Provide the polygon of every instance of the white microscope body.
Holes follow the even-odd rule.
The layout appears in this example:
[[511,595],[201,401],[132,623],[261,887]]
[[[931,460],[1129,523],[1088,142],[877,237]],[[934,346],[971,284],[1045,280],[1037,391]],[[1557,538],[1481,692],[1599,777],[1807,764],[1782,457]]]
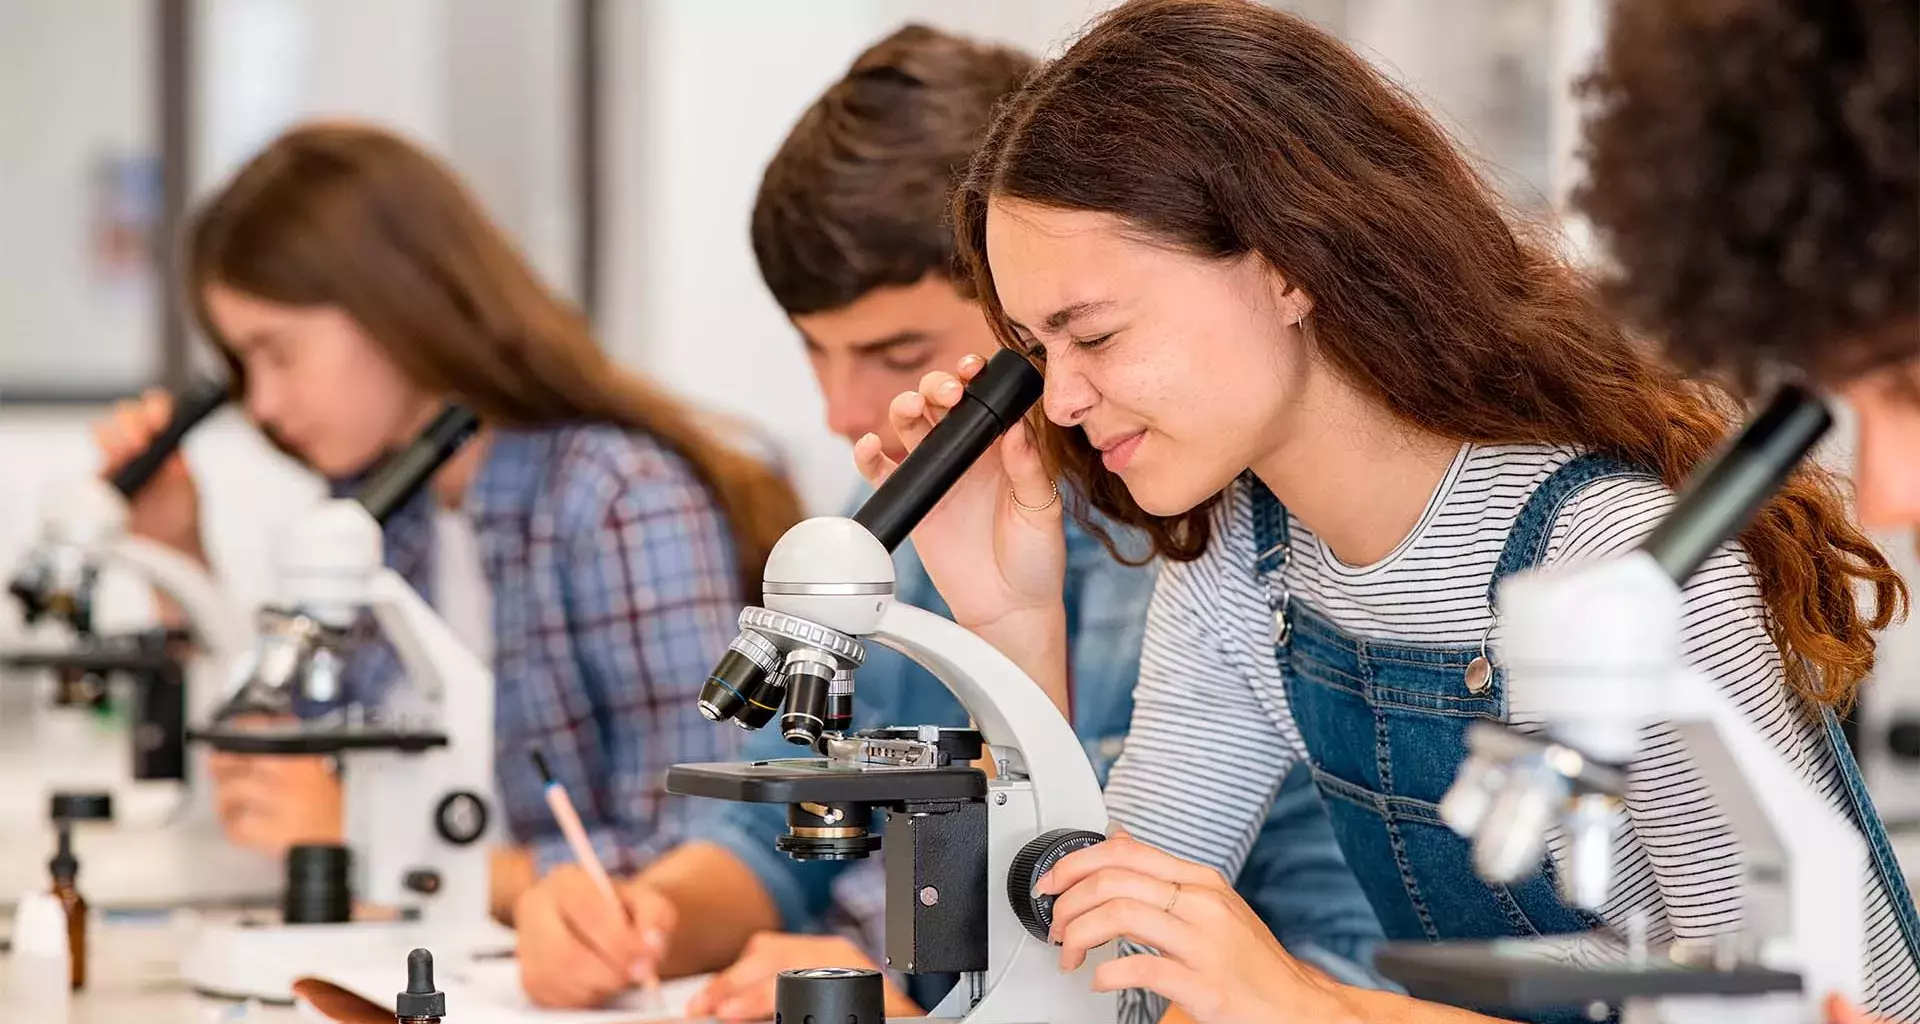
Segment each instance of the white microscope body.
[[[1039,399],[1041,374],[1015,352],[1001,352],[971,381],[958,404],[852,518],[820,517],[794,525],[771,551],[763,579],[764,606],[741,613],[741,631],[702,687],[700,707],[708,719],[761,728],[784,706],[779,726],[787,739],[826,756],[672,767],[667,788],[686,795],[787,805],[789,829],[775,846],[795,857],[845,859],[881,852],[885,857],[888,966],[912,974],[956,972],[964,978],[932,1012],[932,1020],[971,1024],[1115,1024],[1119,996],[1092,990],[1092,971],[1115,954],[1097,949],[1079,969],[1063,973],[1047,934],[1052,902],[1031,890],[1040,873],[1071,851],[1104,840],[1108,819],[1097,777],[1068,721],[1033,680],[985,640],[945,618],[896,601],[892,550],[982,454]],[[895,649],[926,668],[949,689],[973,720],[974,730],[942,730],[910,722],[851,734],[852,690],[869,641]],[[875,809],[886,813],[884,848],[868,826]],[[990,774],[971,766],[982,757],[995,768]]]
[[[490,920],[489,860],[501,831],[493,770],[494,677],[398,573],[384,566],[381,526],[359,501],[341,498],[323,503],[294,523],[282,548],[281,622],[304,620],[337,634],[348,630],[362,609],[370,609],[402,660],[403,676],[377,722],[348,721],[286,727],[209,729],[199,735],[216,747],[261,755],[335,753],[341,760],[346,843],[353,859],[353,900],[400,913],[402,921],[247,928],[203,927],[186,962],[186,978],[196,989],[215,994],[286,1001],[296,980],[354,952],[376,933],[404,933],[413,944],[429,944],[446,955],[510,942],[510,936]],[[254,667],[277,658],[313,657],[325,648],[290,649],[284,637],[263,636]],[[281,678],[301,676],[282,664]]]
[[[1864,918],[1868,849],[1861,832],[1742,712],[1714,681],[1684,663],[1682,585],[1715,550],[1737,535],[1832,422],[1818,397],[1789,386],[1709,465],[1696,474],[1654,532],[1631,553],[1601,562],[1539,569],[1516,575],[1499,587],[1497,655],[1508,676],[1509,711],[1515,719],[1540,723],[1540,732],[1524,733],[1494,721],[1475,722],[1468,733],[1470,754],[1439,810],[1451,826],[1472,840],[1477,873],[1495,885],[1515,882],[1539,868],[1551,829],[1563,829],[1562,896],[1571,905],[1598,912],[1611,890],[1616,827],[1647,726],[1670,726],[1723,814],[1742,857],[1742,929],[1714,940],[1708,950],[1678,943],[1652,957],[1629,925],[1622,960],[1545,968],[1523,954],[1530,942],[1390,946],[1379,959],[1388,974],[1414,990],[1461,992],[1468,975],[1483,993],[1530,991],[1540,1007],[1567,1003],[1553,994],[1620,1006],[1626,1021],[1818,1022],[1830,992],[1863,1003],[1867,988]],[[1497,996],[1469,997],[1499,1005]]]
[[[1605,563],[1519,575],[1506,582],[1499,593],[1504,636],[1498,651],[1510,674],[1511,711],[1543,720],[1565,756],[1584,755],[1624,766],[1638,753],[1642,728],[1659,723],[1672,725],[1723,812],[1742,851],[1743,933],[1730,950],[1736,957],[1802,975],[1804,990],[1792,999],[1728,1004],[1744,1020],[1818,1021],[1824,996],[1837,991],[1859,1004],[1866,998],[1863,873],[1868,852],[1858,830],[1784,757],[1711,679],[1685,665],[1681,655],[1681,592],[1651,556],[1641,551]],[[1561,865],[1570,890],[1592,909],[1606,893],[1613,848],[1611,830],[1598,824],[1588,836],[1570,830],[1567,862]],[[1701,1019],[1698,1002],[1675,999],[1649,1020]]]
[[[772,550],[765,574],[765,607],[895,649],[922,665],[945,684],[971,716],[989,750],[997,775],[987,783],[988,881],[995,889],[1011,874],[1015,857],[1035,838],[1062,828],[1104,833],[1109,821],[1098,780],[1072,727],[1037,684],[988,642],[946,618],[894,600],[894,571],[890,554],[866,528],[850,519],[826,517],[807,520],[793,527]],[[989,898],[988,937],[989,966],[982,977],[956,987],[930,1018],[969,1024],[1114,1024],[1118,997],[1092,990],[1092,970],[1113,956],[1110,946],[1095,950],[1081,969],[1061,972],[1058,949],[1029,933],[1017,918],[1007,893],[994,891]]]
[[128,534],[129,499],[140,492],[176,453],[187,434],[231,399],[230,385],[217,380],[200,380],[176,394],[171,415],[143,449],[105,478],[88,475],[57,490],[43,511],[36,545],[9,587],[23,605],[29,625],[40,616],[66,620],[84,635],[92,631],[94,585],[102,568],[124,567],[175,600],[186,614],[199,655],[186,670],[188,718],[208,710],[219,697],[217,670],[243,649],[249,633],[245,619],[226,603],[205,568],[169,548]]
[[[356,898],[377,905],[417,910],[422,921],[466,925],[486,920],[489,912],[489,841],[499,834],[493,767],[493,675],[399,574],[384,565],[381,528],[358,501],[341,499],[323,503],[295,523],[282,554],[282,603],[335,630],[348,630],[361,610],[370,609],[399,656],[404,669],[380,732],[445,736],[444,745],[415,753],[399,748],[405,743],[353,745],[350,730],[341,749],[346,840],[356,863]],[[469,796],[481,800],[483,820],[452,825],[455,836],[466,837],[477,824],[482,830],[459,844],[442,835],[440,803]],[[439,875],[435,889],[424,893],[408,886],[408,875],[423,868]],[[451,813],[471,816],[473,804],[451,809]]]

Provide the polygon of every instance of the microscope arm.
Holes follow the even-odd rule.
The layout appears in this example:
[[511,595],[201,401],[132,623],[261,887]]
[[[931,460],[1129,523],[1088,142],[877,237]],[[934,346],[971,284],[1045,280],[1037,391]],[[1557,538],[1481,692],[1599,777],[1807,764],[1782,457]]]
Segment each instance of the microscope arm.
[[1043,690],[1002,653],[976,634],[940,616],[908,604],[892,602],[869,639],[896,650],[925,667],[949,689],[971,716],[1003,773],[1034,779],[1038,829],[1080,828],[1104,832],[1108,823],[1099,783],[1077,735]]
[[198,641],[217,664],[227,664],[247,650],[251,631],[223,597],[205,567],[170,547],[140,537],[122,536],[111,542],[104,551],[108,561],[125,566],[180,605]]
[[[904,653],[934,674],[967,709],[1001,771],[990,785],[988,879],[993,894],[988,905],[989,965],[976,992],[970,982],[957,986],[932,1013],[933,1018],[974,1022],[1047,1021],[1067,1024],[1115,1021],[1115,996],[1090,994],[1092,970],[1115,955],[1111,946],[1095,952],[1078,971],[1061,973],[1054,948],[1024,929],[1005,893],[1018,858],[1033,838],[1072,829],[1104,834],[1109,823],[1098,781],[1077,735],[1043,690],[986,640],[945,618],[913,606],[892,601],[867,638]],[[913,895],[892,889],[893,865],[889,865],[889,956],[895,956],[892,933],[897,902]]]
[[401,659],[404,671],[402,687],[420,700],[400,707],[402,713],[437,711],[447,742],[445,748],[427,759],[382,752],[366,753],[347,765],[346,815],[350,840],[367,869],[362,873],[369,899],[401,904],[418,899],[420,892],[407,890],[405,881],[415,868],[432,866],[440,880],[426,911],[435,922],[483,924],[490,905],[489,847],[504,831],[498,813],[487,813],[474,824],[479,831],[471,840],[455,843],[446,828],[428,829],[424,823],[441,819],[453,794],[469,794],[477,807],[498,808],[493,739],[494,682],[490,671],[398,573],[382,566],[367,579],[363,596]]
[[394,645],[407,675],[426,697],[452,702],[449,707],[472,701],[477,680],[485,684],[487,698],[491,699],[492,672],[398,573],[384,567],[369,580],[365,597],[388,640]]
[[1859,1003],[1867,996],[1864,896],[1860,873],[1867,860],[1866,846],[1854,825],[1819,794],[1710,678],[1688,669],[1673,681],[1669,719],[1738,840],[1742,851],[1744,929],[1762,942],[1758,953],[1761,963],[1802,973],[1804,992],[1816,999],[1838,992]]

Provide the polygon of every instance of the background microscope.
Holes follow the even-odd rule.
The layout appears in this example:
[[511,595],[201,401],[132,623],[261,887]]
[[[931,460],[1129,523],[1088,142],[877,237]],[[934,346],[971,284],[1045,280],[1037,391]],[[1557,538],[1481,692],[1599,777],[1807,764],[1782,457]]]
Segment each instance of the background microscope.
[[[1470,755],[1439,809],[1449,824],[1472,841],[1475,868],[1491,885],[1512,885],[1540,871],[1553,834],[1563,838],[1554,865],[1566,903],[1598,911],[1611,891],[1617,829],[1634,759],[1647,725],[1671,724],[1722,809],[1743,854],[1743,929],[1705,946],[1678,944],[1649,950],[1643,924],[1621,934],[1503,942],[1390,945],[1380,953],[1377,966],[1416,995],[1471,1006],[1507,1008],[1584,1007],[1601,1020],[1616,1006],[1627,1020],[1821,1021],[1821,1000],[1834,991],[1859,1002],[1865,994],[1864,891],[1858,870],[1868,854],[1860,829],[1826,800],[1709,679],[1685,665],[1680,653],[1681,586],[1715,549],[1735,538],[1832,422],[1816,395],[1788,387],[1684,490],[1673,510],[1635,552],[1606,562],[1540,570],[1510,578],[1497,594],[1502,625],[1495,651],[1508,674],[1511,711],[1545,723],[1539,732],[1525,732],[1488,720],[1469,729]],[[1822,714],[1839,756],[1849,756],[1832,714]],[[1570,955],[1567,944],[1586,945],[1585,955]]]

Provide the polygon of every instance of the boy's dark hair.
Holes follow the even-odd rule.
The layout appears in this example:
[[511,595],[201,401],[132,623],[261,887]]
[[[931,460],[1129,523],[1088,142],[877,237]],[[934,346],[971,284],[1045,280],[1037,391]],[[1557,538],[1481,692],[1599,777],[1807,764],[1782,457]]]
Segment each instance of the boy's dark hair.
[[954,248],[947,212],[949,195],[990,123],[995,106],[1035,67],[1034,59],[1016,50],[977,42],[920,25],[907,25],[868,49],[800,118],[765,171],[752,216],[751,236],[761,273],[773,295],[790,316],[845,307],[878,287],[909,285],[934,272],[960,283],[952,268]]
[[1776,368],[1793,368],[1833,381],[1888,362],[1920,355],[1920,6],[1909,0],[1623,0],[1611,6],[1608,40],[1597,69],[1582,87],[1594,107],[1584,143],[1590,178],[1574,201],[1592,220],[1611,261],[1603,282],[1615,308],[1636,328],[1663,343],[1687,369],[1728,374],[1749,385]]

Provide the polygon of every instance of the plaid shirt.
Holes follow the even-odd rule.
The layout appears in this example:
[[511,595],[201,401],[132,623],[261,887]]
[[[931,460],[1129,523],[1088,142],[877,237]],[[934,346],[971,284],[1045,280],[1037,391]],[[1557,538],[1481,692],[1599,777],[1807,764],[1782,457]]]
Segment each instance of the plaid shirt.
[[[558,428],[490,431],[487,453],[462,506],[474,530],[491,596],[495,649],[495,775],[511,837],[532,849],[541,873],[572,858],[551,816],[528,750],[537,746],[573,799],[598,853],[612,870],[632,870],[684,839],[696,810],[692,799],[665,793],[665,770],[675,762],[724,760],[734,756],[739,730],[715,728],[697,713],[696,696],[706,674],[734,636],[741,600],[734,544],[724,516],[686,462],[651,437],[604,425],[571,425]],[[433,546],[430,497],[424,494],[385,526],[386,562],[431,603]],[[346,689],[360,700],[376,699],[401,673],[397,655],[385,642],[371,642],[354,651]]]

